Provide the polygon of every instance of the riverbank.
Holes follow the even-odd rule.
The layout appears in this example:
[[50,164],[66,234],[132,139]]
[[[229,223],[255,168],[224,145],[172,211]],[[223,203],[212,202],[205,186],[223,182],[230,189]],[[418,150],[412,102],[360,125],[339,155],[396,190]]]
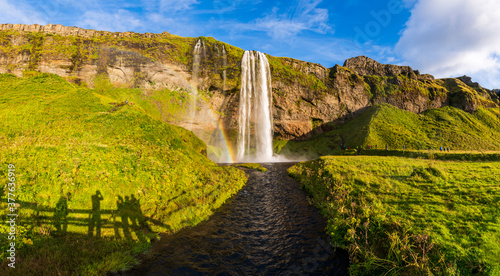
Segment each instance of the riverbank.
[[[211,216],[215,210],[244,186],[246,179],[244,171],[228,166],[219,166],[206,157],[206,145],[191,132],[156,119],[146,99],[128,105],[126,99],[140,98],[143,92],[139,89],[119,88],[103,85],[92,89],[71,84],[59,76],[28,71],[23,79],[9,74],[0,74],[0,178],[5,184],[5,188],[0,190],[0,215],[6,218],[8,214],[17,214],[15,226],[5,223],[0,224],[1,275],[102,275],[110,271],[124,271],[137,264],[137,255],[148,250],[159,233],[174,233],[183,228],[196,225]],[[14,255],[15,268],[8,267],[10,254]],[[16,178],[15,185],[6,185],[12,176]],[[7,239],[12,230],[15,234],[15,241]],[[7,173],[13,167],[13,176]],[[15,252],[7,252],[12,246]]]
[[300,163],[289,169],[289,173],[300,181],[314,204],[328,220],[327,231],[332,241],[349,250],[352,262],[350,269],[351,275],[420,275],[424,274],[445,275],[498,275],[500,271],[500,188],[497,183],[500,178],[500,162],[479,162],[412,159],[399,157],[341,156],[337,157],[323,157],[317,160]]

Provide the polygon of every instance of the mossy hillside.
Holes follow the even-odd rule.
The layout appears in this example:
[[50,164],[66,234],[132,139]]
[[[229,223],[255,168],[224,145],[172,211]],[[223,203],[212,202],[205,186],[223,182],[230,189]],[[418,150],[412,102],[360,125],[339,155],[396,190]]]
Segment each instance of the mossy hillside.
[[273,140],[273,151],[277,154],[288,157],[291,159],[314,159],[320,156],[335,154],[343,154],[344,151],[339,148],[342,143],[341,137],[337,135],[329,133],[331,134],[317,135],[309,139],[304,141],[282,140]]
[[335,130],[314,136],[307,141],[299,142],[282,142],[276,151],[285,153],[290,149],[314,156],[332,154],[339,154],[337,149],[342,143],[347,147],[355,148],[360,147],[367,149],[369,145],[373,149],[385,149],[386,144],[391,149],[398,149],[402,150],[404,146],[408,150],[421,150],[438,149],[442,147],[449,147],[454,150],[494,151],[500,149],[500,113],[497,108],[478,109],[475,113],[471,114],[457,108],[449,107],[428,110],[422,114],[416,114],[402,110],[388,104],[382,104],[370,107],[357,117],[345,124],[337,126]]
[[[341,148],[343,145],[347,148],[355,148],[363,145],[368,136],[374,137],[376,133],[370,132],[370,126],[374,118],[380,110],[380,108],[370,107],[354,119],[342,125],[337,126],[335,130],[320,134],[314,135],[309,139],[305,141],[282,141],[275,143],[280,146],[275,148],[275,152],[286,155],[290,155],[293,153],[301,154],[308,158],[316,158],[320,156],[335,154],[343,154],[344,150]],[[415,114],[408,112],[410,114],[415,115]]]
[[151,89],[147,90],[138,88],[115,87],[110,81],[107,75],[101,74],[96,76],[93,82],[97,96],[103,104],[110,106],[110,108],[114,106],[109,104],[126,102],[137,107],[146,114],[155,119],[170,123],[177,123],[185,119],[193,102],[199,100],[199,98],[195,98],[191,92],[181,89],[174,90],[166,88],[155,90]]
[[461,81],[457,79],[443,79],[435,81],[439,84],[447,88],[448,92],[449,90],[450,105],[466,110],[471,106],[497,107],[496,102],[486,91],[481,92],[467,85]]
[[349,250],[352,262],[350,269],[351,275],[498,275],[500,271],[500,226],[499,215],[500,189],[497,184],[500,173],[498,162],[475,162],[422,160],[393,157],[378,157],[355,156],[351,157],[323,157],[318,160],[300,163],[289,169],[289,173],[300,181],[314,204],[328,220],[326,231],[331,237],[333,243]]
[[445,98],[449,90],[442,86],[440,82],[434,81],[423,81],[412,79],[405,75],[391,76],[375,76],[369,75],[367,76],[363,76],[363,79],[368,86],[370,93],[372,96],[372,102],[380,98],[385,98],[389,96],[415,96],[420,95],[427,98],[431,101],[439,97]]
[[[206,44],[207,51],[203,61],[202,75],[208,82],[207,88],[213,85],[222,89],[222,72],[226,69],[226,88],[235,89],[239,86],[240,62],[244,50],[208,37],[183,37],[166,33],[149,36],[136,33],[129,35],[118,37],[108,33],[92,37],[83,37],[72,35],[66,35],[39,33],[22,33],[15,31],[0,31],[0,53],[8,57],[13,58],[22,55],[30,56],[29,70],[36,70],[41,60],[62,60],[70,62],[70,65],[58,65],[63,69],[76,73],[85,64],[99,65],[98,73],[105,72],[107,63],[114,63],[119,56],[124,65],[138,68],[145,63],[156,62],[177,64],[192,69],[193,65],[193,53],[196,42],[202,39]],[[223,45],[226,50],[227,56],[227,66],[223,67],[222,52]],[[12,70],[17,65],[12,65]]]
[[[115,106],[108,103],[122,101],[112,97],[115,91],[96,90],[75,86],[55,75],[39,74],[26,79],[3,73],[0,77],[0,115],[1,125],[0,144],[1,177],[7,181],[6,170],[8,163],[16,166],[16,200],[20,204],[16,248],[23,261],[15,272],[30,276],[31,267],[40,267],[49,273],[57,269],[66,273],[92,275],[102,274],[109,270],[119,270],[128,268],[136,263],[134,255],[148,248],[157,231],[171,233],[187,226],[192,226],[205,219],[228,198],[244,185],[245,177],[243,172],[231,167],[220,167],[204,156],[207,146],[189,131],[154,119],[140,104]],[[97,190],[102,196],[99,205],[101,225],[97,227],[89,215],[93,212]],[[57,222],[61,202],[67,203],[67,229],[62,231]],[[132,221],[123,221],[124,207],[120,207],[120,200],[135,208],[127,207],[128,216]],[[2,214],[6,212],[7,192],[2,188]],[[6,235],[2,235],[2,258],[5,260]],[[95,250],[88,250],[86,246],[98,246]],[[6,233],[7,227],[2,225],[1,232]],[[5,261],[1,268],[8,268]],[[132,95],[138,91],[130,90]]]
[[[321,95],[325,95],[327,92],[327,88],[323,80],[319,79],[315,74],[309,73],[310,74],[305,73],[301,70],[294,69],[291,65],[294,63],[299,63],[303,66],[312,66],[311,64],[304,62],[295,60],[290,58],[280,57],[275,57],[267,55],[269,62],[272,74],[272,82],[280,82],[286,85],[291,85],[297,83],[301,86],[305,88],[321,98]],[[285,96],[284,94],[279,96]]]

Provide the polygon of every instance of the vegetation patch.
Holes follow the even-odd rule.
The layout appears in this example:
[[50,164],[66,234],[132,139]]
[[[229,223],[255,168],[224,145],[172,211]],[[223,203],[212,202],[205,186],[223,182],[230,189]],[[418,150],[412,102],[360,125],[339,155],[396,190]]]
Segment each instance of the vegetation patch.
[[410,176],[411,177],[415,179],[422,179],[433,182],[435,178],[444,179],[446,180],[446,177],[444,173],[439,169],[435,167],[431,166],[427,167],[421,167],[415,168]]
[[260,164],[258,163],[244,163],[242,164],[237,164],[233,166],[238,167],[242,167],[246,168],[253,169],[263,172],[265,172],[268,170]]
[[300,163],[289,169],[289,174],[300,181],[314,204],[328,220],[326,230],[334,244],[349,250],[352,263],[349,270],[352,275],[498,275],[500,271],[500,188],[497,184],[500,174],[500,162],[479,162],[423,160],[394,157],[379,157],[353,156],[351,157],[323,157],[317,160]]
[[[307,74],[297,69],[292,68],[291,64],[295,61],[291,58],[275,57],[267,55],[267,59],[268,58],[272,73],[273,81],[278,82],[282,82],[288,85],[290,85],[294,83],[298,83],[302,86],[307,88],[312,91],[320,95],[326,95],[327,88],[324,82],[316,77],[314,74]],[[307,62],[304,66],[310,66]],[[296,61],[302,63],[302,61]]]
[[[417,151],[430,150],[434,151],[445,148],[450,148],[452,152],[461,151],[500,151],[500,114],[497,108],[481,108],[472,114],[453,107],[446,107],[428,110],[422,114],[416,114],[402,110],[388,104],[382,104],[370,107],[348,123],[337,125],[335,129],[329,132],[314,135],[306,141],[290,141],[275,150],[279,153],[288,154],[292,152],[298,152],[313,157],[342,154],[341,145],[352,148],[375,149],[381,150],[387,148],[391,150],[410,150]],[[362,152],[368,154],[384,154],[380,152],[372,153]]]

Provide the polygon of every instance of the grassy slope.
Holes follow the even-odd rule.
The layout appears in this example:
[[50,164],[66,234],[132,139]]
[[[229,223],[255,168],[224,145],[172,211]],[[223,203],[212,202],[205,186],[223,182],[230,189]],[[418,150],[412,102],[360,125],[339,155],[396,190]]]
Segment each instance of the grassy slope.
[[426,275],[430,273],[437,275],[498,275],[500,271],[500,189],[497,184],[500,177],[500,162],[433,161],[390,157],[358,157],[323,157],[318,160],[300,163],[289,170],[290,174],[302,182],[305,189],[312,197],[312,201],[328,219],[327,231],[336,244],[348,248],[354,262],[351,267],[351,274],[356,275]]
[[456,108],[450,107],[429,110],[421,114],[416,114],[396,108],[387,104],[381,104],[369,108],[356,118],[332,131],[316,136],[305,142],[278,142],[274,150],[280,152],[302,152],[313,156],[342,153],[338,150],[341,142],[340,136],[344,138],[345,146],[353,148],[360,146],[365,148],[369,145],[381,149],[388,145],[390,149],[402,149],[404,144],[407,149],[437,149],[441,146],[450,147],[455,150],[500,150],[500,110],[495,108],[485,109],[479,109],[473,115]]
[[[15,193],[20,206],[16,245],[18,261],[15,273],[26,275],[42,271],[90,275],[123,269],[135,264],[133,255],[147,248],[151,239],[155,237],[152,231],[174,232],[183,227],[195,225],[206,218],[229,197],[245,184],[244,172],[231,167],[220,167],[205,157],[206,145],[189,131],[164,123],[148,115],[148,104],[124,105],[112,112],[110,103],[123,100],[110,97],[117,91],[137,95],[135,90],[116,90],[110,87],[94,90],[73,86],[58,76],[43,74],[22,78],[0,74],[0,178],[7,182],[7,166],[10,162],[16,166],[17,189]],[[67,234],[57,231],[57,221],[61,222],[61,204],[69,191],[71,196],[68,202]],[[91,217],[97,204],[93,202],[97,190],[101,191],[100,212],[102,226],[98,227]],[[1,215],[6,213],[6,191],[1,191]],[[2,249],[1,258],[5,260],[6,235],[2,235],[0,241]],[[125,206],[118,210],[118,197],[124,198]],[[100,227],[102,238],[92,238],[90,234],[95,234]],[[133,204],[132,196],[137,198],[140,208]],[[6,233],[7,225],[1,225],[0,232]],[[4,260],[0,269],[5,270],[7,266]],[[142,227],[134,227],[142,221]]]

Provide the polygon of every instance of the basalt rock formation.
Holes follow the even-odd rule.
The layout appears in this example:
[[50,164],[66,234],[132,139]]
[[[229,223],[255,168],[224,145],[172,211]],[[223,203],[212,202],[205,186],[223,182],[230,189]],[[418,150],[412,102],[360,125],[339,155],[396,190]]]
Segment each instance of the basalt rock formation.
[[[239,94],[241,81],[241,62],[244,50],[207,37],[193,38],[184,38],[164,32],[160,34],[116,33],[53,25],[0,24],[0,72],[21,75],[26,71],[33,70],[57,74],[77,84],[93,86],[96,76],[105,76],[115,85],[139,87],[145,91],[164,88],[188,91],[195,89],[202,91],[207,105],[206,112],[201,111],[194,124],[209,133],[218,126],[205,119],[210,109],[218,114],[220,120],[227,130],[227,134],[235,138],[237,131]],[[321,65],[292,59],[268,56],[272,78],[274,139],[307,139],[312,133],[330,130],[337,124],[349,120],[370,106],[382,103],[386,103],[414,113],[420,113],[429,109],[451,105],[472,113],[480,107],[498,107],[499,101],[497,93],[483,88],[466,77],[450,79],[435,79],[430,75],[421,74],[407,66],[385,65],[363,56],[346,60],[343,66],[337,65],[332,68],[326,68]],[[195,46],[199,40],[203,40],[204,50],[194,63],[193,54]],[[194,66],[197,76],[193,77]]]

